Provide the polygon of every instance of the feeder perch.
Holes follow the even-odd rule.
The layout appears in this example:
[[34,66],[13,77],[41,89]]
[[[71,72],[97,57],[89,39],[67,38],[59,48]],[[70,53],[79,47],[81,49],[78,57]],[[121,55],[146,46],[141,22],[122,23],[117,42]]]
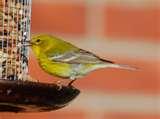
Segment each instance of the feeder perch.
[[25,41],[29,41],[30,39],[31,5],[32,0],[0,0],[0,112],[24,112],[45,111],[49,111],[59,109],[67,105],[74,99],[79,95],[80,91],[72,86],[64,86],[60,89],[56,84],[36,83],[29,80],[28,68],[28,64],[29,48],[24,45]]

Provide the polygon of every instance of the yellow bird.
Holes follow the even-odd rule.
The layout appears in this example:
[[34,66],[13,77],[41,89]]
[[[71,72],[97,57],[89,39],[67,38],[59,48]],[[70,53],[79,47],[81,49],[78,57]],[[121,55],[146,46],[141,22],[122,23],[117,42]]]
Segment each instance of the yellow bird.
[[89,73],[89,72],[93,71],[97,69],[104,68],[118,68],[130,70],[135,70],[136,68],[128,66],[128,65],[117,64],[111,61],[110,61],[103,59],[88,51],[86,51],[75,46],[61,39],[54,36],[48,35],[39,35],[32,37],[32,38],[30,42],[31,47],[40,65],[43,70],[52,75],[57,76],[63,78],[69,79],[72,81],[68,84],[70,85],[77,79],[82,77]]

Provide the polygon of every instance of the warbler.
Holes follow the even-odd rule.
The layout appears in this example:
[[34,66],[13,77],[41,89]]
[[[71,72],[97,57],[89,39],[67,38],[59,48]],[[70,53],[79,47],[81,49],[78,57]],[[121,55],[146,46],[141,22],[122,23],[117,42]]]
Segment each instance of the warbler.
[[66,78],[71,80],[69,84],[69,85],[73,85],[72,84],[75,80],[84,76],[90,72],[101,68],[120,68],[130,70],[135,70],[136,68],[128,66],[129,65],[116,64],[115,62],[103,59],[88,51],[86,51],[73,45],[72,44],[61,39],[57,37],[49,35],[43,34],[44,35],[39,35],[33,36],[31,40],[29,42],[34,53],[38,61],[41,68],[46,72],[52,75],[57,76],[62,78]]

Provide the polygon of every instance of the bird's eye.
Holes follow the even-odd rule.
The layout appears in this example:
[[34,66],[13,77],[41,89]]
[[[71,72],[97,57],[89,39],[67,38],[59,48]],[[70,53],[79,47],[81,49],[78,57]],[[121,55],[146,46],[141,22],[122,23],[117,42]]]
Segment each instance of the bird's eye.
[[42,40],[39,39],[37,39],[36,42],[38,43]]

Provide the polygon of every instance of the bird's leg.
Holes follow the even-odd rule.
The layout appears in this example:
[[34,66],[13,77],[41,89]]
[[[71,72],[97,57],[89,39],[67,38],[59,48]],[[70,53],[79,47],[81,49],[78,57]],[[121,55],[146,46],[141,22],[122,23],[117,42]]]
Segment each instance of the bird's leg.
[[68,85],[68,86],[72,86],[72,84],[77,80],[75,79],[71,81],[70,81]]

